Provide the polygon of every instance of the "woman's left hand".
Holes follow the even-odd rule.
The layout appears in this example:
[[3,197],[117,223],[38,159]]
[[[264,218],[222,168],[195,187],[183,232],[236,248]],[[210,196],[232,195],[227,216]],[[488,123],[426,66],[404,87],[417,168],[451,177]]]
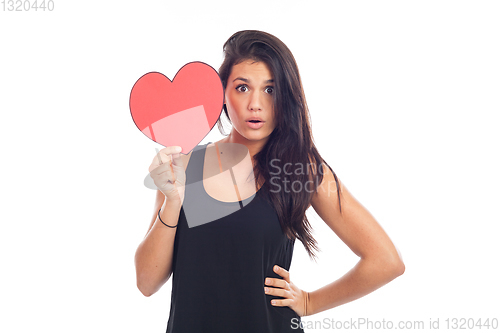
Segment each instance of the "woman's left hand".
[[273,286],[271,287],[265,287],[265,294],[283,297],[286,299],[273,299],[270,303],[274,306],[288,306],[298,314],[301,317],[308,315],[309,310],[307,308],[309,302],[308,293],[300,289],[291,281],[289,272],[283,268],[275,264],[274,270],[277,274],[283,277],[283,279],[273,278],[266,278],[265,283],[266,286]]

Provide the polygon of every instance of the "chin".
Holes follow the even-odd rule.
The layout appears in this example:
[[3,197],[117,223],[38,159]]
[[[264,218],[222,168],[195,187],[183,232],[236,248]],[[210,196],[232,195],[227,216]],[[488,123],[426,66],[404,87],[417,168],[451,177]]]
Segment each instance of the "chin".
[[251,135],[245,136],[246,139],[250,141],[259,141],[266,140],[269,136],[270,135],[265,135],[260,134],[256,135]]
[[249,130],[245,128],[243,131],[238,130],[234,128],[238,133],[241,137],[249,141],[259,141],[267,139],[271,134],[272,132],[270,133],[253,130],[251,129]]

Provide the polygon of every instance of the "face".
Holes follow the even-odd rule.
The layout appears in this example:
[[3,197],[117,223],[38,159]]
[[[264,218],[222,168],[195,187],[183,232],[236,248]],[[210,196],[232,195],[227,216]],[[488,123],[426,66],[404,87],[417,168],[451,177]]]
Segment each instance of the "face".
[[[274,93],[274,83],[272,74],[265,63],[251,60],[245,60],[233,66],[227,82],[225,93],[225,101],[229,117],[233,126],[233,130],[230,135],[237,135],[241,141],[267,141],[267,137],[272,133],[275,127],[273,95]],[[260,122],[250,122],[254,118],[259,118]]]

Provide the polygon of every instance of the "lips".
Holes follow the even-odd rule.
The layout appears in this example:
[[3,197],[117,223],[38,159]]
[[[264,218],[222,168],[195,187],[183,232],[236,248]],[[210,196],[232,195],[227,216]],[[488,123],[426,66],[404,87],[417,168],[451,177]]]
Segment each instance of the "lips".
[[250,122],[255,123],[264,122],[261,118],[257,117],[250,117],[252,118],[248,118],[246,121],[246,122]]
[[252,120],[247,120],[246,123],[250,128],[255,129],[259,129],[264,126],[265,121],[254,120],[250,119]]

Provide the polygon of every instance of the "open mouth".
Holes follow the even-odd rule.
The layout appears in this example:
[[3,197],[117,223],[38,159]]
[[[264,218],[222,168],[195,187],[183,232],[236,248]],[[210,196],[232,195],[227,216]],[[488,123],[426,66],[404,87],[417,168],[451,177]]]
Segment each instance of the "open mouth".
[[248,127],[256,130],[262,128],[264,125],[264,121],[254,120],[249,120],[248,119],[247,124]]

